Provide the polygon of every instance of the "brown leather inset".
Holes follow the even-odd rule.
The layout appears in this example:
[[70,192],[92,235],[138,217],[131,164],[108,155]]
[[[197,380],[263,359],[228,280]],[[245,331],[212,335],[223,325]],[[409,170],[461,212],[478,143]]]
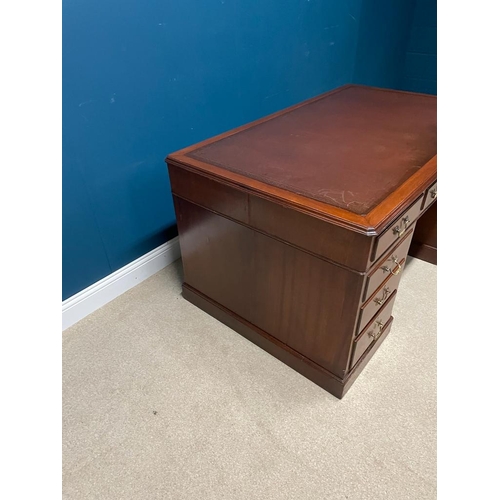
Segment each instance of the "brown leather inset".
[[237,133],[190,152],[186,156],[194,158],[333,206],[343,208],[360,215],[365,215],[425,164],[436,154],[436,97],[352,86]]

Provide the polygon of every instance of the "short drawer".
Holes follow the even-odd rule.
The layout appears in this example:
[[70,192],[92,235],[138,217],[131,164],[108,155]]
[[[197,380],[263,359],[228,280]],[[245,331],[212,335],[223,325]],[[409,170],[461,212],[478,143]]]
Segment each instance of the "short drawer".
[[417,220],[419,215],[420,215],[422,202],[424,195],[423,195],[408,209],[383,233],[377,239],[375,246],[375,252],[373,260],[377,260],[393,243],[402,238],[408,231],[411,225]]
[[350,367],[353,367],[373,342],[377,341],[385,330],[386,326],[388,326],[391,319],[391,315],[397,291],[395,291],[387,302],[383,306],[376,317],[368,325],[359,336],[355,339],[354,344]]
[[435,182],[427,191],[425,197],[422,207],[422,210],[424,210],[431,204],[435,201],[437,200],[437,182]]
[[362,301],[371,296],[390,275],[400,275],[402,268],[402,262],[407,256],[413,233],[413,229],[411,229],[380,261],[376,263],[373,270],[369,273],[365,287],[365,290],[362,299]]
[[[363,305],[361,309],[358,325],[357,332],[361,332],[367,324],[379,311],[389,299],[394,291],[397,289],[402,273],[398,272],[397,274],[392,274],[383,283]],[[405,260],[400,261],[401,268],[404,268]]]

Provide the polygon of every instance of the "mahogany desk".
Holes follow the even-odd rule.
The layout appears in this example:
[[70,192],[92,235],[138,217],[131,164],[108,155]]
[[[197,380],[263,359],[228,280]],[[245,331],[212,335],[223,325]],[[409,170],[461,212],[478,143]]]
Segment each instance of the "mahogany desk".
[[172,154],[167,159],[177,219],[184,270],[183,296],[340,399],[353,383],[388,334],[393,322],[392,312],[401,275],[418,219],[433,206],[437,196],[436,121],[436,97],[432,96],[349,85]]

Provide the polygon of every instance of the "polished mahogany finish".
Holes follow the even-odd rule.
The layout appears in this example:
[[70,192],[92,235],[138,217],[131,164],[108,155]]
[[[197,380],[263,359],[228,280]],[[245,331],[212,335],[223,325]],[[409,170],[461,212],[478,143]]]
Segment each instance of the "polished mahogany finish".
[[388,334],[393,322],[391,314],[401,275],[418,218],[436,201],[432,192],[437,176],[436,145],[436,98],[430,96],[356,86],[346,86],[170,155],[167,159],[178,225],[185,278],[183,296],[339,398],[343,396]]

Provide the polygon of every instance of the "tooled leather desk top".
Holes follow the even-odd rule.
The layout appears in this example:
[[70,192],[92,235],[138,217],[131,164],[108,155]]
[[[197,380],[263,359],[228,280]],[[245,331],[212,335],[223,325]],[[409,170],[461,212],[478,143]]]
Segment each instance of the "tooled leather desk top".
[[186,156],[303,196],[364,216],[436,155],[436,97],[432,96],[356,86],[348,86],[272,117],[185,153]]

